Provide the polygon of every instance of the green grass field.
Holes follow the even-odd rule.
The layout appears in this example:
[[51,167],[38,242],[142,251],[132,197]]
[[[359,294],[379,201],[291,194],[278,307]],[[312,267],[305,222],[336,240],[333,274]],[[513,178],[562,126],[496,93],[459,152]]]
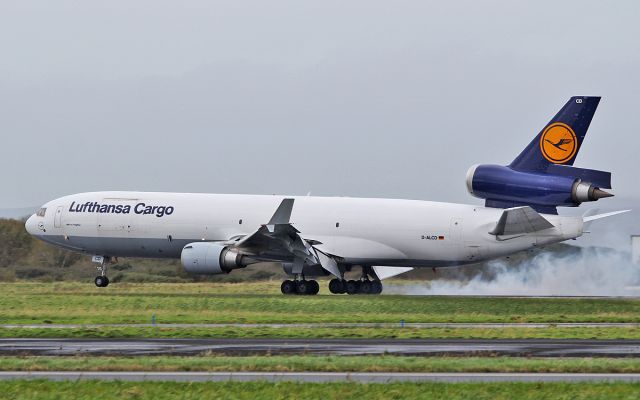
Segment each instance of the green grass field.
[[432,296],[340,296],[330,295],[308,296],[284,296],[279,293],[279,282],[227,283],[175,283],[115,284],[107,288],[95,288],[92,283],[19,283],[0,283],[0,324],[149,324],[154,315],[158,324],[171,323],[359,323],[396,323],[397,327],[284,327],[280,328],[260,327],[197,327],[179,328],[157,327],[106,327],[56,328],[0,328],[0,337],[162,337],[258,338],[262,337],[381,338],[564,338],[587,339],[640,339],[640,327],[583,327],[573,328],[552,326],[543,328],[400,328],[399,322],[461,322],[474,323],[544,322],[550,324],[564,322],[640,322],[640,299],[528,298]]
[[158,323],[286,323],[309,322],[377,322],[398,323],[401,319],[410,322],[640,322],[640,299],[529,298],[421,296],[349,296],[345,295],[287,296],[279,294],[279,281],[269,282],[232,284],[228,283],[146,284],[115,284],[106,288],[97,288],[91,283],[0,283],[0,324],[65,323],[149,323],[154,314]]
[[637,399],[640,392],[640,384],[624,383],[581,383],[577,384],[557,383],[466,383],[462,384],[422,383],[365,384],[341,383],[317,384],[248,382],[238,383],[116,382],[89,381],[67,382],[57,382],[41,380],[33,381],[18,380],[0,382],[0,392],[5,399],[74,399],[79,400],[100,398],[104,400],[115,399],[150,399],[155,400],[179,398],[184,399],[247,399],[251,400],[272,399],[334,399],[338,400],[351,399],[444,399],[449,400],[468,399],[479,400],[488,399],[492,400],[513,399],[525,400],[532,399],[608,399],[612,400],[625,399]]
[[0,357],[0,370],[5,371],[206,371],[210,372],[235,371],[300,372],[305,371],[338,372],[463,372],[548,373],[640,373],[640,358],[535,358],[513,357],[421,357],[384,355],[380,356],[255,356],[244,357],[204,355],[183,357],[177,356],[151,356],[129,357],[89,356],[58,357],[52,356],[22,357]]
[[269,328],[262,327],[240,328],[235,327],[217,328],[199,328],[117,327],[85,328],[0,328],[0,337],[48,338],[207,338],[359,338],[416,339],[437,339],[441,338],[456,339],[618,339],[640,339],[640,328],[611,327],[595,328],[562,328],[558,327],[544,328],[401,328]]

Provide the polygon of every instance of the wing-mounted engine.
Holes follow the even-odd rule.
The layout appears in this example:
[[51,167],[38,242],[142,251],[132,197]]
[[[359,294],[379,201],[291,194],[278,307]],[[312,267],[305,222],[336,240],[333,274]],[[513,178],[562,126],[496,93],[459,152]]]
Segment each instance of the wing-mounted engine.
[[553,166],[544,172],[526,171],[517,171],[508,166],[490,165],[477,165],[471,167],[467,174],[466,182],[468,190],[473,196],[485,199],[487,207],[506,208],[528,205],[540,212],[556,214],[556,207],[561,206],[575,207],[584,202],[596,201],[602,198],[614,196],[601,188],[611,188],[610,181],[611,175],[607,172],[577,168],[566,166]]
[[181,255],[181,261],[186,271],[190,273],[201,274],[219,274],[228,273],[234,269],[243,268],[258,261],[252,259],[246,255],[240,253],[235,249],[229,246],[225,246],[215,242],[195,242],[186,245],[183,249]]

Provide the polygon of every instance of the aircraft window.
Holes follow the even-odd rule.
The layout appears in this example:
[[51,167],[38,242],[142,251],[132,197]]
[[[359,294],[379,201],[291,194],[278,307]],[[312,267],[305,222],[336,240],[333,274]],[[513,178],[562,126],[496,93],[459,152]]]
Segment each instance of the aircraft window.
[[37,211],[36,215],[40,217],[44,217],[46,212],[46,208],[41,208]]

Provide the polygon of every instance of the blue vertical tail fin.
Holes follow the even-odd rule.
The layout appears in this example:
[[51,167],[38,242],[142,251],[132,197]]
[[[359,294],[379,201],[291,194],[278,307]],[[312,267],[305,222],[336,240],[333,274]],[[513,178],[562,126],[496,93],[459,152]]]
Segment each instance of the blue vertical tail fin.
[[521,171],[547,171],[550,165],[572,165],[578,153],[601,97],[575,96],[570,99],[533,140],[518,156],[509,166],[512,170]]

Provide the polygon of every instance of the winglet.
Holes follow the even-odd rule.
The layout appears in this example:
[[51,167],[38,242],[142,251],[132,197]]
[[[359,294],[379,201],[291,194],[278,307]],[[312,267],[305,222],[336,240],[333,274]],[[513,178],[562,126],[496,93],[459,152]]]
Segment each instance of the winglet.
[[295,200],[292,198],[284,198],[277,209],[271,218],[267,225],[289,224],[293,205]]

